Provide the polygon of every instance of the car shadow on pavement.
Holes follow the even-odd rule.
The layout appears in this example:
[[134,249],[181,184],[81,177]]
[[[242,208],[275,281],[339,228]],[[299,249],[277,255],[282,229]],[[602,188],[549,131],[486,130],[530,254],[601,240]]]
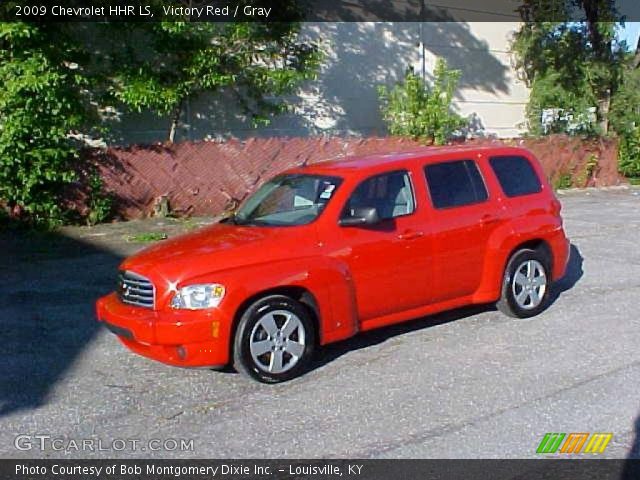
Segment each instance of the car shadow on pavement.
[[111,289],[121,257],[105,248],[60,234],[8,229],[0,233],[0,247],[3,253],[0,259],[0,275],[4,290],[0,300],[0,329],[3,340],[0,349],[0,417],[21,411],[37,408],[46,403],[54,388],[62,379],[100,329],[94,315],[94,303],[97,298]]
[[440,313],[365,332],[360,333],[348,339],[321,347],[321,354],[316,356],[309,369],[314,370],[334,361],[343,355],[358,350],[371,347],[382,343],[394,337],[444,324],[489,311],[496,311],[494,304],[468,306]]
[[572,243],[570,246],[569,258],[565,275],[558,281],[554,283],[550,293],[550,297],[549,304],[552,305],[562,294],[562,293],[571,289],[577,284],[584,274],[583,269],[583,263],[584,259],[576,245]]
[[636,480],[640,478],[640,416],[638,416],[635,421],[634,427],[635,437],[630,451],[624,463],[624,464],[621,476],[621,480]]
[[[436,314],[362,333],[343,341],[322,347],[321,354],[316,357],[309,367],[310,371],[317,369],[350,352],[383,343],[393,337],[403,335],[411,332],[444,324],[482,313],[496,310],[495,304],[483,304],[464,307]],[[562,293],[574,287],[583,275],[583,258],[577,246],[571,243],[567,269],[564,277],[553,285],[549,300],[549,306],[556,302]]]

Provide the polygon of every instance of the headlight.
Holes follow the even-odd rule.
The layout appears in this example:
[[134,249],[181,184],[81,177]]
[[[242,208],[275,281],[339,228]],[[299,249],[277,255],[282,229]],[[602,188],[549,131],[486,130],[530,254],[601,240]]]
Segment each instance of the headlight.
[[171,301],[171,307],[178,309],[204,309],[217,307],[224,296],[225,292],[224,286],[217,284],[197,284],[183,287],[175,294]]

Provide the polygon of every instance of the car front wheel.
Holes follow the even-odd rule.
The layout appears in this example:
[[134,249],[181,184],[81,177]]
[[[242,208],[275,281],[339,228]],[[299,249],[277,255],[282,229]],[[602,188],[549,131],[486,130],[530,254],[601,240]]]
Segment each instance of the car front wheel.
[[497,304],[498,309],[507,315],[518,318],[527,318],[537,315],[546,308],[549,296],[550,284],[550,271],[548,258],[541,250],[521,249],[514,254],[509,261],[505,270],[502,287],[501,297]]
[[293,299],[283,295],[272,295],[258,300],[246,309],[238,325],[234,341],[234,367],[240,372],[264,383],[275,383],[285,381],[297,376],[303,372],[313,354],[315,339],[314,323],[307,307]]

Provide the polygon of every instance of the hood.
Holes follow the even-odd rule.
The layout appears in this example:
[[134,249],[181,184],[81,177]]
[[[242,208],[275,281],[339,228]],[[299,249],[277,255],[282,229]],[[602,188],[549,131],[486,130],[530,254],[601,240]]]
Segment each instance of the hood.
[[296,250],[300,255],[304,255],[305,246],[311,246],[316,243],[309,240],[316,237],[310,230],[310,226],[298,227],[273,227],[239,226],[231,224],[216,224],[195,232],[175,237],[158,243],[126,259],[121,265],[121,270],[130,270],[150,278],[157,277],[179,282],[210,273],[252,264],[263,263],[292,257],[292,247],[296,245]]

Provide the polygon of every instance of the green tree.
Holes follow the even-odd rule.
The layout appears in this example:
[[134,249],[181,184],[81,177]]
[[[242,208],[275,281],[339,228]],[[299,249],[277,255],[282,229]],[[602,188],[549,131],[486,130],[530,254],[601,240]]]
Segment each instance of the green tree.
[[[525,22],[515,36],[512,46],[517,61],[516,66],[531,90],[527,109],[528,129],[533,134],[559,133],[602,135],[617,135],[620,140],[619,166],[622,173],[629,176],[640,176],[640,70],[640,41],[633,53],[627,51],[628,45],[616,40],[617,29],[623,24],[623,19],[615,8],[615,2],[611,0],[528,0],[521,11]],[[576,21],[576,10],[583,13],[581,21]],[[555,114],[543,121],[544,111]]]
[[440,58],[436,63],[434,71],[432,84],[428,85],[423,79],[411,71],[407,71],[404,81],[390,90],[385,86],[380,86],[378,90],[383,118],[392,134],[425,140],[439,145],[444,144],[456,130],[463,128],[468,122],[454,111],[452,107],[453,96],[460,77],[460,71],[449,69],[445,61]]
[[77,156],[77,149],[68,135],[85,127],[90,116],[87,99],[82,93],[87,84],[84,78],[77,72],[76,65],[64,62],[65,54],[72,49],[60,31],[56,30],[55,42],[51,35],[55,29],[40,28],[32,24],[2,22],[0,26],[0,117],[0,198],[11,212],[37,223],[59,224],[63,217],[59,196],[65,186],[75,179],[73,164]]
[[[557,113],[545,132],[590,133],[609,133],[609,113],[612,99],[621,83],[625,54],[625,46],[615,42],[616,29],[622,22],[615,9],[615,2],[611,0],[528,0],[521,11],[525,21],[515,36],[512,48],[516,55],[516,66],[531,90],[527,114],[530,132],[537,134],[543,133],[542,110],[552,109]],[[582,12],[582,21],[574,21],[576,16],[575,9]],[[595,108],[595,122],[589,120]]]
[[152,55],[145,49],[129,50],[126,65],[114,77],[114,94],[117,99],[136,111],[150,110],[161,116],[169,117],[168,138],[172,143],[186,101],[204,94],[224,94],[241,107],[242,111],[256,123],[267,123],[272,115],[286,111],[287,105],[283,97],[294,92],[302,81],[315,76],[321,56],[317,45],[298,39],[299,24],[294,22],[246,23],[213,23],[188,21],[139,24],[125,32],[131,42],[136,42],[151,47]]
[[[301,81],[314,75],[320,59],[318,46],[298,40],[299,24],[294,22],[248,23],[199,23],[186,21],[130,24],[116,22],[94,23],[46,23],[0,22],[0,144],[0,204],[13,215],[35,223],[56,224],[70,218],[61,201],[64,192],[77,178],[79,151],[82,141],[104,135],[110,111],[117,109],[150,110],[170,117],[169,139],[173,140],[185,100],[205,93],[230,95],[255,122],[267,122],[271,115],[284,111],[287,105],[282,96],[294,92]],[[88,202],[94,211],[89,213],[88,221],[95,222],[108,212],[107,199],[100,190],[99,181],[90,178],[90,188],[96,197]]]

